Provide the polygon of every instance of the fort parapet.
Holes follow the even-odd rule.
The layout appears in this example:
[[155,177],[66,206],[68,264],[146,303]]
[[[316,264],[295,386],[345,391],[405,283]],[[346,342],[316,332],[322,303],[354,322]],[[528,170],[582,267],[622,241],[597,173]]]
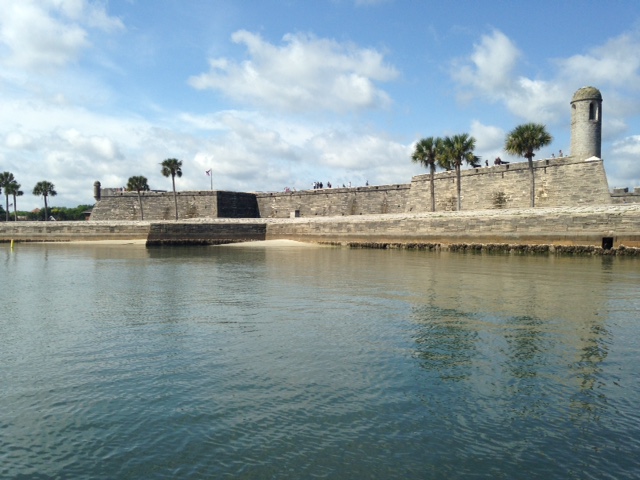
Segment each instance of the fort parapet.
[[640,203],[640,187],[636,187],[631,191],[627,188],[614,188],[611,196],[613,204],[627,204]]

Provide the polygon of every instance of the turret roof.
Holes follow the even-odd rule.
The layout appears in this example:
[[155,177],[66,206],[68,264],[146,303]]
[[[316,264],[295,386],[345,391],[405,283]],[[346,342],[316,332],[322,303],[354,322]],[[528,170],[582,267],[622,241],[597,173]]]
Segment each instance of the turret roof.
[[572,103],[576,101],[593,99],[602,100],[602,96],[600,91],[596,88],[591,86],[583,87],[576,91],[572,99]]

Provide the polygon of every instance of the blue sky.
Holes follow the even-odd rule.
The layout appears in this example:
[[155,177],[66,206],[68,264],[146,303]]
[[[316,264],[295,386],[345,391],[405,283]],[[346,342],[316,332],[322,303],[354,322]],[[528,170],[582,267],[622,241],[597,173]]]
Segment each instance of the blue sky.
[[405,183],[424,169],[409,160],[414,144],[419,138],[468,132],[477,139],[476,154],[491,160],[498,155],[507,160],[502,149],[506,133],[521,123],[532,121],[546,124],[555,141],[537,157],[570,150],[570,99],[578,88],[592,84],[603,94],[603,154],[610,187],[640,187],[640,4],[636,0],[607,2],[583,1],[473,1],[445,2],[390,0],[0,0],[0,170],[13,172],[26,194],[18,200],[18,209],[33,209],[43,202],[30,193],[37,180],[53,181],[59,195],[50,202],[63,207],[93,202],[92,183],[98,179],[105,186],[122,187],[132,175],[146,175],[152,189],[171,189],[171,182],[160,174],[160,162],[167,158],[183,159],[183,177],[176,182],[179,190],[209,189],[211,180],[203,173],[212,167],[214,189],[244,191],[280,191],[287,187],[306,190],[315,181],[355,185]]

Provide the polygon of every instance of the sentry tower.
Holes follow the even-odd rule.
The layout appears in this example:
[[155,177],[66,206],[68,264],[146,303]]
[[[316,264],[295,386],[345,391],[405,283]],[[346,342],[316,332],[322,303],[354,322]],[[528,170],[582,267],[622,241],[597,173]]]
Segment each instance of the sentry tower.
[[601,93],[597,88],[588,86],[579,89],[575,93],[571,102],[571,156],[578,159],[583,160],[593,157],[601,158],[602,107],[602,97]]

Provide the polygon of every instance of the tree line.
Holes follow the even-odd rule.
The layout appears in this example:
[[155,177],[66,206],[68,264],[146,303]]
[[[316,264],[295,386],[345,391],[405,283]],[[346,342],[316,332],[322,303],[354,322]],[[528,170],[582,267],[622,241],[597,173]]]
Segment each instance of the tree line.
[[[14,219],[17,219],[17,197],[24,195],[24,193],[21,189],[21,185],[16,179],[13,173],[7,171],[0,173],[0,195],[4,190],[5,200],[5,220],[9,221],[10,217],[9,204],[9,198],[11,195],[13,199],[14,215]],[[47,200],[48,197],[57,195],[54,184],[45,180],[37,183],[33,188],[32,193],[37,196],[43,196],[45,208],[45,220],[49,219],[47,211],[48,207]]]
[[[455,170],[456,176],[457,204],[457,210],[461,211],[461,167],[463,162],[476,167],[480,158],[474,154],[475,144],[475,138],[465,133],[442,138],[438,137],[427,137],[418,141],[412,154],[412,161],[429,168],[431,211],[435,211],[435,187],[434,176],[437,166],[448,170]],[[545,125],[534,123],[521,124],[506,135],[504,150],[510,154],[527,158],[530,175],[530,206],[535,208],[535,176],[532,161],[536,151],[552,142],[553,138],[546,130]]]
[[[7,171],[0,173],[0,195],[4,192],[6,208],[4,210],[0,204],[0,214],[5,213],[6,221],[10,221],[10,212],[9,197],[13,197],[14,220],[17,220],[17,197],[24,195],[22,190],[13,173]],[[177,195],[175,185],[175,177],[182,177],[182,160],[171,158],[161,162],[161,172],[163,176],[172,178],[172,183],[175,207],[175,218],[178,219]],[[31,193],[37,196],[42,196],[44,200],[44,221],[50,220],[47,198],[57,196],[54,183],[45,180],[37,182]],[[149,191],[148,179],[143,176],[133,176],[129,178],[126,189],[130,191],[137,191],[142,219],[144,218],[141,195],[141,191]],[[68,220],[77,219],[82,213],[92,207],[89,205],[81,205],[74,209],[60,208],[55,209],[59,217],[58,220]],[[32,212],[27,215],[29,220],[39,220],[39,215]],[[82,208],[82,212],[75,211]]]

